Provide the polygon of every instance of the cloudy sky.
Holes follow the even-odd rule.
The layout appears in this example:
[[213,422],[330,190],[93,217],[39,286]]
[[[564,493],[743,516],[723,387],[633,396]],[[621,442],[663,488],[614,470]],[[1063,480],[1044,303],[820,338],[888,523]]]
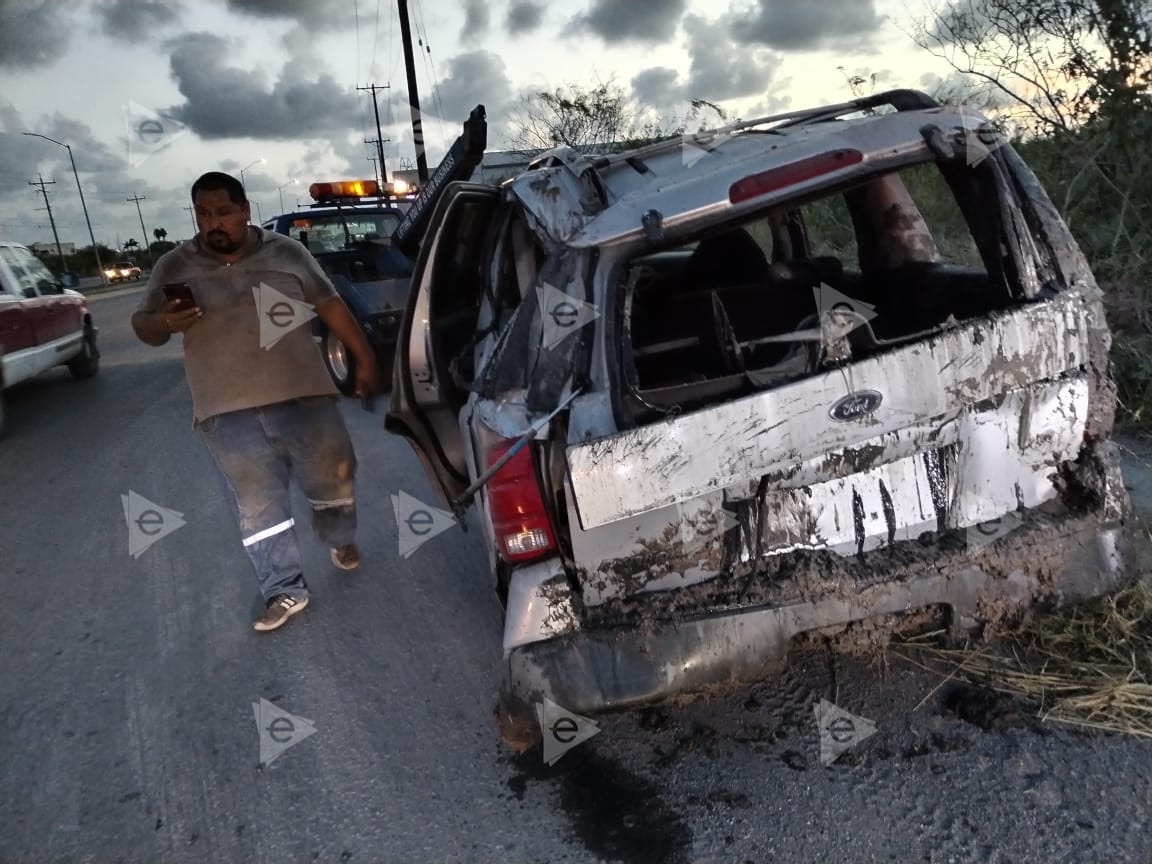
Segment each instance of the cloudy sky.
[[[289,208],[314,180],[373,176],[371,96],[357,87],[391,85],[379,93],[388,171],[413,163],[414,153],[407,116],[401,35],[393,0],[0,0],[0,237],[26,243],[52,240],[41,197],[27,182],[44,175],[62,241],[89,244],[66,149],[20,133],[37,132],[72,145],[97,239],[112,245],[142,233],[132,196],[139,196],[147,232],[161,226],[173,240],[191,236],[188,185],[204,170],[244,171],[249,193],[265,219],[280,211],[280,191]],[[924,0],[409,0],[417,49],[417,81],[432,167],[474,104],[488,109],[490,150],[508,145],[506,122],[524,93],[566,84],[613,81],[666,118],[684,114],[692,98],[709,99],[741,117],[850,98],[844,73],[877,73],[880,87],[927,87],[946,70],[907,36]],[[127,135],[126,116],[135,125],[152,116],[156,124],[143,139]]]

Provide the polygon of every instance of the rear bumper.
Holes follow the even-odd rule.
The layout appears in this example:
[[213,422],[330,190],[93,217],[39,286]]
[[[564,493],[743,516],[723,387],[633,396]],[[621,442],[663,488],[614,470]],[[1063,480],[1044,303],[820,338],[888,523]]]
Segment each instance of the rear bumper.
[[506,741],[511,717],[532,717],[532,704],[546,697],[574,712],[592,712],[631,706],[705,688],[737,684],[758,678],[785,662],[791,640],[803,633],[881,616],[934,607],[946,607],[956,628],[1001,619],[1023,610],[1052,608],[1112,592],[1125,584],[1126,536],[1121,522],[1104,523],[1097,515],[1027,523],[977,554],[962,550],[930,559],[893,557],[882,578],[861,582],[848,579],[796,587],[791,596],[779,602],[678,621],[667,620],[665,601],[658,594],[638,601],[654,608],[629,616],[634,623],[612,628],[588,629],[555,638],[516,645],[506,652],[500,711]]

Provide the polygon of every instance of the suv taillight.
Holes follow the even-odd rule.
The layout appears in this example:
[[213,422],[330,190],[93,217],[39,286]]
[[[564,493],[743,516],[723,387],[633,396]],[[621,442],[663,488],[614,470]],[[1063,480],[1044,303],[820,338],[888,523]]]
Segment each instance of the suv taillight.
[[[521,448],[495,475],[486,486],[491,520],[499,554],[507,563],[520,563],[538,558],[556,549],[555,536],[547,511],[539,484],[531,443]],[[487,457],[488,466],[493,465],[509,451],[515,442],[504,440],[490,448]]]

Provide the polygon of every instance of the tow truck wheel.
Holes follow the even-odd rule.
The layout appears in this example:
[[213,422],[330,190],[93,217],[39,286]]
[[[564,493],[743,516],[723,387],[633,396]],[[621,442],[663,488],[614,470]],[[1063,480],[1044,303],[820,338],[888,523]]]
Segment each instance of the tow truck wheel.
[[325,330],[322,343],[322,351],[325,364],[334,383],[343,395],[352,395],[355,390],[355,358],[341,340],[330,330]]

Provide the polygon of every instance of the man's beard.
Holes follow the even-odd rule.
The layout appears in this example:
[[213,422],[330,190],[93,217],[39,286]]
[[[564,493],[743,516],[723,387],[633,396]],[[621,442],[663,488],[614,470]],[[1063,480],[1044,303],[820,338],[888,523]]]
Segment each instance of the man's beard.
[[223,253],[229,253],[237,251],[241,248],[243,242],[236,242],[224,232],[214,231],[206,234],[206,241],[211,248],[215,251]]

